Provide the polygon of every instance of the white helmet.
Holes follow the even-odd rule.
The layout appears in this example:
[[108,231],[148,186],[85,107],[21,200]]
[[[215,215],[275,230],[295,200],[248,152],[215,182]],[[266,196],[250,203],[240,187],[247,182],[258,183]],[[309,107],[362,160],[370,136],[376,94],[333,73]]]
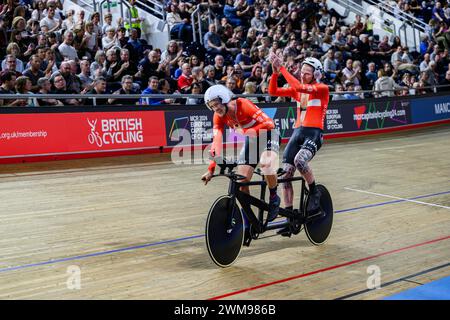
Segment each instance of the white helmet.
[[318,59],[312,57],[308,57],[303,60],[302,65],[305,64],[312,66],[314,69],[314,77],[316,80],[320,80],[322,77],[322,73],[324,72],[322,64]]
[[211,101],[219,99],[222,104],[226,104],[231,101],[234,95],[233,92],[223,85],[213,85],[207,89],[204,95],[204,97],[205,103],[208,108],[208,109],[213,110],[212,109],[209,104]]

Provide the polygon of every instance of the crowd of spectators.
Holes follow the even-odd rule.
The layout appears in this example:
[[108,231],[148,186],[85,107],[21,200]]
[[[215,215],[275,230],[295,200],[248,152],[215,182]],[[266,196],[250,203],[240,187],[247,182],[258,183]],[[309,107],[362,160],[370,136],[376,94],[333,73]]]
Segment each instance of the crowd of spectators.
[[[63,10],[62,0],[4,0],[0,7],[0,94],[36,93],[35,99],[0,99],[0,105],[20,106],[59,105],[93,105],[93,99],[68,98],[64,99],[40,99],[39,94],[53,93],[62,94],[169,94],[178,93],[203,94],[210,85],[221,83],[237,94],[267,93],[269,80],[272,70],[268,58],[271,52],[283,56],[285,65],[294,75],[299,72],[301,61],[310,55],[322,61],[325,73],[322,81],[330,86],[332,92],[342,92],[342,95],[334,95],[333,99],[357,99],[371,97],[433,93],[429,86],[450,84],[449,56],[450,34],[450,9],[447,1],[438,2],[410,0],[388,1],[402,14],[410,14],[426,22],[429,27],[421,39],[420,50],[411,49],[396,36],[381,36],[373,32],[373,18],[357,16],[352,24],[344,24],[345,17],[328,7],[326,0],[185,0],[168,0],[164,1],[171,38],[166,48],[153,48],[140,35],[140,30],[125,27],[123,19],[106,12],[101,22],[99,12]],[[98,105],[122,105],[197,104],[203,102],[201,98],[177,99],[150,98],[104,99],[100,97],[94,102]],[[191,14],[196,8],[200,8],[203,43],[193,41]],[[270,97],[258,98],[253,101],[284,101],[284,98]],[[377,90],[371,93],[350,93],[361,90]],[[279,86],[286,85],[281,76]],[[207,16],[211,10],[213,14],[212,19]]]

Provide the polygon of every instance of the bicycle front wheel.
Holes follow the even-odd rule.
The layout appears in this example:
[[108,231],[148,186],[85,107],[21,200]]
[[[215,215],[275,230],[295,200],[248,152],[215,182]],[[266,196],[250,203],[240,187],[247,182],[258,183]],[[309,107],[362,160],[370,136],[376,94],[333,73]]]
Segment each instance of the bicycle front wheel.
[[208,215],[206,225],[206,243],[209,255],[215,264],[223,268],[228,267],[234,263],[238,257],[240,253],[244,239],[244,223],[241,211],[239,209],[236,203],[234,205],[234,209],[231,205],[231,197],[227,195],[218,198],[214,203],[211,208]]

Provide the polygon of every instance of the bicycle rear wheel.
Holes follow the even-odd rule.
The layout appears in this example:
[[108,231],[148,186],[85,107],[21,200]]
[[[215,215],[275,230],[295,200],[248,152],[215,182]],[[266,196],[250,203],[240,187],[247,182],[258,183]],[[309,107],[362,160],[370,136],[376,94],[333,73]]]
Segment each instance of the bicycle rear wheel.
[[[218,198],[212,206],[207,217],[206,228],[206,243],[209,255],[215,264],[221,267],[228,267],[235,262],[240,253],[244,239],[244,223],[241,211],[239,209],[236,203],[234,205],[234,211],[231,205],[231,197],[227,195]],[[233,225],[230,225],[232,213],[233,215]]]
[[311,216],[307,215],[306,221],[304,226],[306,235],[312,244],[316,245],[320,245],[325,243],[331,231],[333,220],[333,207],[332,200],[330,194],[326,188],[322,185],[316,185],[321,194],[320,199],[320,209],[319,213]]

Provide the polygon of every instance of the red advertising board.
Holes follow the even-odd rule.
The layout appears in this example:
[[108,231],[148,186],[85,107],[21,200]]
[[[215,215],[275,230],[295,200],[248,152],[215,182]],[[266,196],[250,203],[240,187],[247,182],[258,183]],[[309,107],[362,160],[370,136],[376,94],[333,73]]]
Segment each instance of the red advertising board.
[[0,115],[0,158],[27,156],[82,153],[89,152],[117,151],[135,149],[156,148],[167,145],[166,139],[164,113],[163,111],[148,111],[144,112],[106,112],[64,113],[4,114]]

